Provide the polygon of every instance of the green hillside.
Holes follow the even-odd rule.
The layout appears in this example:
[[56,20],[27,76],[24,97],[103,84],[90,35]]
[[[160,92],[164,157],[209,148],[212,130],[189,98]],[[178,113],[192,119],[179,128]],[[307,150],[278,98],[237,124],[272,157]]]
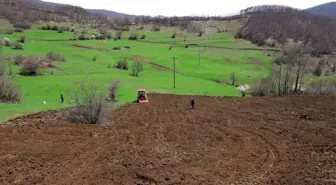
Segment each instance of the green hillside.
[[[192,94],[239,96],[235,86],[228,85],[231,72],[237,74],[237,83],[247,83],[256,78],[262,77],[268,74],[271,60],[265,51],[246,41],[235,39],[227,33],[218,33],[201,37],[194,34],[178,31],[175,39],[171,38],[171,34],[175,29],[162,28],[160,32],[153,32],[149,30],[138,30],[134,29],[129,32],[124,32],[121,40],[91,40],[77,41],[68,40],[73,36],[71,32],[58,33],[54,31],[37,29],[41,26],[36,24],[33,29],[26,30],[22,33],[0,34],[1,39],[6,37],[15,42],[23,34],[26,38],[23,50],[14,50],[8,47],[2,47],[2,53],[6,58],[21,55],[45,56],[50,51],[56,52],[65,58],[67,62],[53,62],[58,68],[44,68],[39,72],[47,74],[30,77],[18,75],[19,66],[12,65],[13,75],[11,76],[20,87],[23,94],[23,100],[21,104],[0,104],[0,121],[24,113],[70,106],[69,92],[75,80],[82,80],[89,77],[108,86],[111,80],[118,79],[122,82],[118,97],[121,103],[135,100],[137,88],[145,88],[150,92],[162,92]],[[143,56],[144,68],[139,77],[130,76],[131,70],[126,71],[111,67],[121,59],[127,59],[130,69],[134,60]],[[127,39],[130,33],[136,32],[140,36],[146,33],[146,39],[133,41]],[[176,57],[176,89],[173,88],[172,57]],[[59,103],[59,93],[63,91],[66,101],[63,105]],[[261,49],[259,50],[240,50],[240,48]],[[122,50],[112,50],[115,46],[120,46]],[[88,38],[95,30],[90,30],[87,34]],[[6,68],[11,63],[5,59]],[[97,56],[97,61],[91,60]],[[186,44],[193,44],[186,48]],[[168,50],[171,44],[173,49]],[[123,47],[128,45],[130,49]],[[48,102],[43,105],[43,101]],[[185,37],[187,41],[183,42]]]

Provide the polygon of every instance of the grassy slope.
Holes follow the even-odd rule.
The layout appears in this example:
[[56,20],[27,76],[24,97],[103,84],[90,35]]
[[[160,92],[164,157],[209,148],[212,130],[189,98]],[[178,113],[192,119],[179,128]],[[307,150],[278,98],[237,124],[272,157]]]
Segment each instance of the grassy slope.
[[[93,79],[106,85],[113,79],[120,79],[122,83],[118,98],[123,102],[135,100],[137,88],[146,88],[151,92],[165,92],[195,94],[222,95],[226,95],[235,96],[239,94],[234,87],[212,81],[217,78],[228,80],[230,73],[235,72],[240,83],[245,83],[252,79],[266,75],[268,72],[270,58],[266,56],[260,51],[247,51],[216,49],[207,48],[201,56],[201,64],[199,67],[198,54],[198,48],[194,47],[185,48],[183,47],[175,47],[170,51],[168,51],[169,44],[159,44],[126,40],[101,42],[93,40],[85,41],[71,41],[55,42],[37,41],[41,39],[66,39],[70,38],[72,33],[66,32],[61,34],[54,31],[45,31],[33,29],[25,31],[25,33],[15,33],[12,35],[0,35],[0,38],[7,37],[13,40],[17,39],[23,34],[28,38],[23,51],[12,50],[9,48],[3,48],[3,53],[7,56],[12,56],[20,54],[27,55],[37,55],[42,56],[51,51],[55,51],[59,53],[67,59],[66,63],[54,62],[59,68],[54,70],[48,69],[43,69],[42,72],[49,72],[53,71],[55,75],[48,75],[33,77],[23,77],[16,74],[14,77],[15,82],[21,87],[23,94],[23,100],[22,104],[0,104],[0,120],[6,119],[24,113],[69,106],[69,101],[62,105],[59,102],[59,96],[60,92],[64,92],[66,100],[69,100],[68,91],[72,86],[73,81],[84,79],[89,74]],[[172,64],[171,57],[177,56],[176,68],[178,72],[176,79],[177,85],[176,90],[172,88],[173,82],[172,73],[168,71],[158,71],[153,68],[151,64],[145,62],[145,68],[138,78],[129,76],[130,72],[106,67],[110,64],[115,64],[119,59],[127,58],[130,64],[133,55],[137,55],[144,56],[157,64],[170,68],[172,68]],[[247,42],[236,40],[225,33],[211,35],[210,40],[203,40],[193,35],[189,34],[187,43],[194,43],[227,47],[257,47]],[[157,41],[172,42],[184,44],[183,38],[170,39],[168,32],[159,32],[155,33],[147,31],[141,31],[147,33],[147,41]],[[99,51],[90,49],[80,48],[72,46],[73,42],[108,49],[108,51]],[[123,49],[119,51],[114,51],[110,48],[114,46],[123,46],[126,45],[131,46],[131,49]],[[250,60],[251,57],[260,59],[260,64],[253,64]],[[17,66],[14,66],[14,72],[19,72]],[[97,61],[91,61],[94,56],[98,57]],[[227,59],[232,59],[231,63],[227,62]],[[47,101],[46,106],[41,102]]]

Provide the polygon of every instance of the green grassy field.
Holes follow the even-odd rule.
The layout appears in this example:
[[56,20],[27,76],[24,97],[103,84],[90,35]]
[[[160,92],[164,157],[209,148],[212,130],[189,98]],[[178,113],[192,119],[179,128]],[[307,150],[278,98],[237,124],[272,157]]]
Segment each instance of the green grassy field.
[[[70,106],[69,95],[74,81],[84,79],[88,76],[98,83],[102,83],[107,87],[112,80],[118,79],[122,82],[118,97],[121,103],[135,100],[137,88],[145,88],[150,92],[180,93],[187,94],[221,95],[236,96],[240,95],[236,88],[225,83],[232,72],[237,73],[237,83],[248,83],[252,80],[267,75],[269,71],[271,58],[261,51],[251,51],[239,50],[239,48],[259,48],[246,41],[235,39],[227,33],[219,33],[201,38],[189,33],[183,33],[188,38],[186,43],[181,36],[172,40],[168,29],[160,32],[152,32],[148,30],[140,30],[139,35],[144,34],[148,35],[144,41],[130,41],[126,39],[116,41],[108,40],[104,42],[95,40],[77,41],[40,41],[51,39],[70,39],[72,32],[58,33],[54,31],[45,31],[34,28],[23,33],[15,33],[11,35],[0,34],[1,39],[5,37],[15,41],[22,35],[26,35],[26,41],[24,45],[24,50],[13,50],[7,47],[2,47],[2,54],[6,56],[27,55],[43,56],[50,51],[57,52],[66,58],[66,62],[54,62],[58,68],[40,70],[48,74],[31,77],[20,76],[18,67],[13,65],[13,73],[12,77],[22,90],[23,100],[21,104],[0,104],[0,121],[26,113]],[[131,69],[133,56],[143,56],[152,62],[144,62],[144,68],[139,77],[130,76],[131,70],[126,71],[107,67],[111,65],[116,64],[118,60],[126,58]],[[168,70],[158,70],[152,65],[159,65],[171,69],[173,65],[172,60],[173,56],[177,57],[176,64],[176,89],[173,88],[173,73]],[[91,49],[76,47],[72,44],[82,44],[106,49],[102,51]],[[131,46],[131,49],[111,50],[114,46]],[[66,100],[65,104],[60,104],[59,92],[63,92]],[[184,44],[198,44],[203,46],[184,48]],[[213,48],[210,46],[223,47],[229,47],[234,49]],[[170,43],[174,43],[172,50],[168,50]],[[224,80],[224,83],[216,83],[216,79]],[[129,33],[124,32],[123,37],[127,37]],[[7,67],[10,61],[4,61]],[[200,59],[199,63],[199,50],[201,50]],[[165,43],[151,43],[159,41]],[[96,61],[91,60],[96,56]],[[43,101],[48,102],[43,105]]]

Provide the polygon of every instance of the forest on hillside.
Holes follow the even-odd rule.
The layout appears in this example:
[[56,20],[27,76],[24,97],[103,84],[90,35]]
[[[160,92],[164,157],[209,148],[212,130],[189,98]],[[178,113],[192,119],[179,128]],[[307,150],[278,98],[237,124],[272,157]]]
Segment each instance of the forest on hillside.
[[31,22],[33,23],[40,20],[45,21],[53,21],[57,22],[72,21],[79,23],[85,24],[89,24],[95,26],[103,26],[112,25],[112,21],[109,20],[107,16],[104,16],[90,13],[85,9],[80,7],[68,5],[59,4],[55,4],[37,3],[36,1],[18,0],[0,0],[0,17],[8,20],[13,23],[22,22]]
[[296,42],[301,41],[305,44],[310,44],[312,54],[329,54],[336,51],[336,36],[335,32],[336,28],[336,20],[325,16],[315,15],[308,12],[295,9],[283,6],[270,6],[266,5],[262,6],[251,7],[242,11],[242,14],[248,14],[249,17],[244,26],[237,32],[236,37],[249,40],[259,45],[274,45],[274,40],[281,44],[287,42],[289,38]]

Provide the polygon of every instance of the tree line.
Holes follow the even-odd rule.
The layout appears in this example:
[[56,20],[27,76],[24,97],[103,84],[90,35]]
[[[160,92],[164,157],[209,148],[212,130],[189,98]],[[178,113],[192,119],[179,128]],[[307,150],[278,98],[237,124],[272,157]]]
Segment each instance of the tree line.
[[113,25],[113,22],[106,16],[95,14],[90,13],[85,9],[80,7],[68,5],[49,4],[23,0],[0,0],[0,18],[6,19],[14,24],[18,22],[30,22],[34,23],[41,20],[44,21],[53,21],[57,22],[72,21],[83,24],[90,24],[94,26],[104,26]]
[[274,46],[274,42],[269,42],[270,40],[274,40],[278,43],[282,44],[288,42],[289,38],[295,42],[301,41],[302,43],[311,45],[311,53],[316,55],[325,54],[330,54],[336,50],[336,36],[335,32],[336,28],[336,21],[333,19],[325,16],[315,15],[308,12],[284,6],[273,6],[265,5],[263,6],[251,7],[241,11],[242,14],[249,15],[249,17],[244,26],[240,28],[235,37],[249,40],[258,45],[267,45]]

